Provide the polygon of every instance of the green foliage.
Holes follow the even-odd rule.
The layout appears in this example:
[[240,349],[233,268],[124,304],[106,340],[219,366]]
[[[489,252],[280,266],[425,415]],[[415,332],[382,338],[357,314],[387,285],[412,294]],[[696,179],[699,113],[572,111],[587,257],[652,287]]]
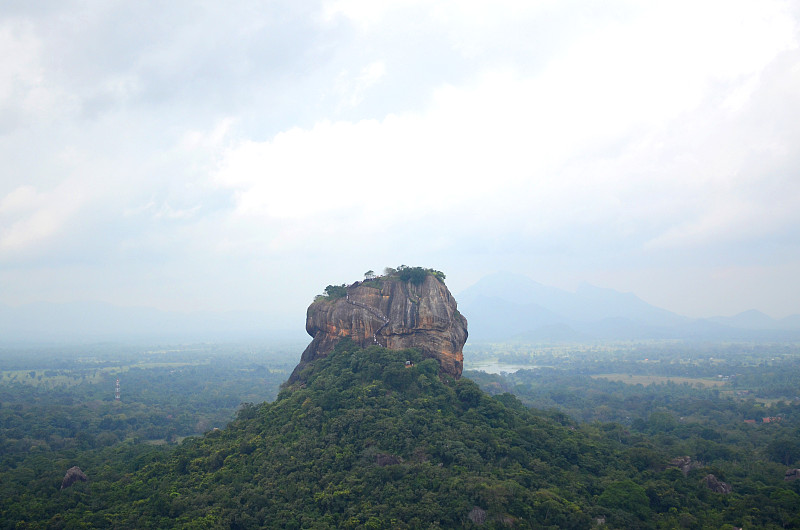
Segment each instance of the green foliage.
[[[20,383],[19,398],[0,387],[0,432],[4,432],[0,478],[0,527],[231,528],[396,528],[471,527],[470,514],[476,507],[486,511],[486,528],[590,528],[599,517],[607,528],[790,528],[800,526],[797,510],[800,482],[783,482],[784,463],[792,461],[798,436],[795,404],[775,404],[765,415],[780,415],[782,422],[746,426],[741,419],[768,408],[683,385],[632,385],[587,377],[585,365],[566,374],[557,369],[526,371],[505,377],[475,374],[492,398],[469,379],[441,379],[437,363],[414,350],[392,351],[377,347],[362,349],[343,339],[332,354],[307,366],[303,384],[283,389],[274,403],[253,404],[249,397],[228,427],[184,440],[178,445],[157,447],[113,438],[135,417],[136,425],[162,429],[164,410],[153,405],[150,417],[127,408],[124,418],[103,408],[119,406],[112,400],[76,401],[59,409],[47,390]],[[91,479],[58,493],[64,470],[77,462]],[[701,481],[708,472],[733,485],[729,495],[713,494]],[[685,454],[706,467],[683,472],[668,463]],[[148,398],[165,401],[182,399],[159,386]],[[539,412],[524,405],[533,401],[561,407]],[[224,381],[216,378],[203,390],[209,394]],[[51,444],[48,450],[37,449],[39,439]],[[616,423],[596,421],[599,416],[620,420]],[[57,436],[70,441],[60,450]],[[173,381],[165,371],[163,385]],[[38,409],[24,403],[39,400]],[[234,369],[223,377],[235,380]]]
[[[380,528],[461,527],[469,524],[468,514],[476,505],[487,511],[490,528],[512,520],[517,528],[539,527],[539,517],[550,526],[581,528],[589,525],[592,494],[600,485],[594,474],[575,472],[579,453],[614,468],[624,467],[608,447],[521,406],[513,397],[490,398],[469,380],[439,379],[436,360],[422,358],[417,350],[393,351],[377,347],[361,349],[343,340],[329,356],[309,366],[303,387],[284,389],[273,404],[246,405],[226,429],[184,442],[169,457],[157,459],[136,473],[93,493],[92,515],[119,527],[210,526],[235,527],[375,527]],[[78,522],[85,514],[78,508],[65,506],[59,520]]]
[[784,435],[769,442],[764,450],[766,455],[772,460],[787,466],[793,466],[800,458],[800,440],[797,432],[792,436]]
[[432,269],[420,267],[409,267],[405,265],[401,265],[396,269],[392,269],[396,272],[392,273],[397,276],[399,279],[406,282],[410,282],[415,285],[419,285],[423,283],[428,275],[432,275],[443,283],[446,277],[445,274],[440,271]]
[[423,283],[428,274],[426,270],[420,267],[410,267],[400,266],[397,275],[399,279],[406,282],[410,282],[415,285],[419,285]]
[[[415,285],[421,285],[430,274],[444,284],[445,274],[434,269],[418,267],[409,267],[405,265],[401,265],[397,268],[386,267],[384,270],[384,277],[395,277],[405,282],[409,282]],[[315,300],[322,300],[331,301],[346,297],[348,286],[346,283],[339,285],[329,285],[325,288],[324,293],[315,297]],[[377,277],[373,270],[369,270],[363,274],[365,285],[372,285],[374,281],[380,283],[381,277]]]
[[[633,528],[653,526],[664,528],[791,527],[797,516],[783,502],[800,492],[800,483],[783,481],[785,469],[799,466],[800,402],[794,399],[797,390],[788,383],[800,376],[800,351],[797,346],[769,345],[755,348],[751,345],[704,346],[701,352],[694,349],[699,347],[670,344],[667,350],[662,345],[607,346],[602,350],[577,351],[564,347],[528,354],[521,349],[497,356],[512,362],[548,366],[501,376],[467,371],[489,393],[513,392],[524,404],[558,411],[601,431],[603,436],[614,438],[625,446],[623,457],[632,467],[603,486],[618,482],[607,494],[603,488],[596,498],[608,525]],[[727,495],[713,494],[700,480],[710,472],[731,485],[733,492]],[[645,489],[650,511],[638,511],[630,501],[635,495],[641,508],[645,506],[639,490],[630,487],[626,480]],[[686,476],[669,462],[686,455],[697,468],[688,468]],[[684,383],[669,381],[647,385],[637,383],[650,377],[657,382],[673,376]],[[621,374],[614,380],[595,378],[592,374]],[[584,457],[582,465],[596,465]],[[782,397],[786,400],[766,400],[765,397]],[[778,420],[762,422],[764,417]]]
[[602,506],[616,510],[620,510],[635,515],[641,519],[646,519],[650,513],[650,503],[644,488],[629,479],[611,482],[604,490],[598,499],[598,503]]
[[[201,434],[216,426],[223,427],[232,420],[241,402],[273,399],[291,367],[280,361],[273,365],[265,360],[275,354],[247,344],[245,353],[232,346],[221,348],[204,345],[143,351],[139,349],[115,351],[106,345],[102,352],[85,345],[75,352],[65,349],[58,354],[21,351],[3,353],[1,369],[33,367],[45,377],[34,386],[28,383],[6,382],[0,384],[0,499],[0,528],[13,527],[18,522],[52,521],[53,526],[68,526],[61,512],[80,504],[83,509],[66,518],[99,527],[115,526],[101,516],[95,517],[97,491],[103,492],[127,474],[131,474],[169,453],[184,436]],[[65,471],[74,465],[81,467],[91,480],[58,492]],[[114,401],[114,381],[119,376],[122,384],[122,401]],[[123,499],[124,489],[115,493]]]
[[347,295],[347,284],[342,284],[340,285],[329,285],[325,288],[323,297],[327,300],[333,300],[343,298]]

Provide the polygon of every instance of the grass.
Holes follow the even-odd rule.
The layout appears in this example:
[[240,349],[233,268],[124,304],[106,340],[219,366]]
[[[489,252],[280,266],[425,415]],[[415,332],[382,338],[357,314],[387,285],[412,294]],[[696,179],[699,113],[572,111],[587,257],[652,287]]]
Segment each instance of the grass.
[[[14,370],[0,371],[0,384],[20,383],[51,388],[58,386],[72,386],[80,384],[102,383],[105,375],[123,373],[133,368],[140,368],[144,369],[164,367],[177,367],[203,364],[207,364],[208,360],[195,362],[143,362],[122,366],[114,366],[98,368],[90,368],[46,370],[42,369],[26,370]],[[32,378],[30,372],[34,373]]]
[[[58,370],[56,375],[45,375],[45,372],[49,372],[52,370],[13,370],[0,372],[0,384],[17,383],[28,384],[34,386],[43,386],[51,388],[60,385],[69,386],[90,383],[96,383],[101,381],[102,372],[108,370],[108,368],[96,369],[98,370],[84,371]],[[31,378],[31,372],[35,375]]]
[[594,378],[620,382],[632,385],[641,384],[644,386],[655,384],[665,384],[669,382],[676,384],[688,384],[691,386],[697,386],[705,388],[722,387],[726,382],[713,379],[670,376],[637,375],[629,374],[599,374],[591,376]]

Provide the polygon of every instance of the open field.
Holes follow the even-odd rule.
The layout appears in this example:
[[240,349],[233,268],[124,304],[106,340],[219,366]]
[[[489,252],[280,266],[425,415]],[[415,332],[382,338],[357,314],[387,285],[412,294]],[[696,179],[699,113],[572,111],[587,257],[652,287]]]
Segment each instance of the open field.
[[51,388],[62,385],[66,386],[90,383],[99,383],[105,374],[118,374],[126,372],[133,368],[143,369],[177,367],[205,364],[209,364],[207,360],[195,362],[143,362],[122,366],[110,366],[98,368],[61,369],[51,370],[44,370],[40,369],[30,370],[12,370],[0,371],[0,384],[7,383],[20,383]]
[[676,384],[688,384],[691,386],[697,386],[706,388],[719,387],[724,386],[726,382],[715,379],[668,376],[639,375],[624,374],[599,374],[591,376],[596,379],[604,379],[621,382],[632,385],[641,384],[645,386],[656,384],[665,384],[669,382]]
[[110,368],[98,368],[100,369],[74,371],[76,370],[12,370],[0,372],[0,384],[7,383],[21,383],[36,386],[44,386],[50,388],[61,385],[67,386],[86,383],[96,383],[100,381],[104,372],[112,371]]
[[470,370],[481,371],[492,374],[499,374],[503,372],[512,373],[522,369],[533,369],[540,368],[540,365],[530,364],[508,363],[499,361],[496,357],[493,359],[485,359],[471,362],[465,361],[464,368],[466,370]]

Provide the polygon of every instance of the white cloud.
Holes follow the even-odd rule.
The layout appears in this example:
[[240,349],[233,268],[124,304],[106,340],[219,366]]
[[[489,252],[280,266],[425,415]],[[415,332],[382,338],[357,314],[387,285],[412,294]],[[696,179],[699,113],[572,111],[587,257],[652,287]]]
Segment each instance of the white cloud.
[[348,72],[342,72],[336,82],[335,88],[338,93],[341,100],[338,110],[348,107],[352,108],[358,106],[363,100],[367,91],[381,80],[386,75],[386,67],[384,61],[375,61],[361,69],[359,73],[354,77]]
[[0,200],[0,259],[28,250],[45,242],[63,230],[65,224],[79,208],[84,199],[79,194],[65,186],[47,193],[41,193],[32,186],[20,186]]
[[372,2],[368,0],[330,0],[324,3],[323,12],[324,19],[329,21],[338,16],[351,20],[363,30],[372,30],[384,23],[394,23],[393,17],[404,11],[423,15],[437,22],[444,31],[464,27],[473,28],[483,26],[501,26],[522,16],[530,16],[540,13],[558,3],[553,0],[526,1],[514,0],[496,0],[492,2],[481,0],[448,0],[432,3],[421,0],[390,0],[379,2]]
[[[656,229],[648,249],[698,241],[740,228],[742,215],[749,225],[765,208],[738,197],[739,170],[751,151],[741,138],[713,137],[731,107],[725,98],[735,97],[740,110],[756,89],[753,79],[783,51],[796,45],[792,24],[777,6],[766,6],[773,19],[743,3],[718,13],[719,4],[693,10],[694,19],[675,9],[653,9],[632,20],[600,26],[572,44],[557,61],[530,77],[509,69],[486,72],[469,86],[440,86],[426,109],[376,120],[319,122],[309,129],[294,128],[263,142],[245,141],[227,151],[214,181],[237,192],[237,214],[299,221],[341,213],[333,222],[392,225],[433,211],[443,215],[497,208],[490,217],[506,229],[527,211],[535,213],[520,224],[535,237],[597,223],[617,223],[622,233]],[[345,5],[377,24],[380,14],[352,4]],[[713,19],[714,38],[707,33]],[[744,24],[757,14],[754,24]]]
[[227,117],[219,121],[210,131],[195,129],[185,132],[180,142],[180,148],[187,151],[204,150],[214,152],[222,150],[225,146],[226,142],[230,141],[233,126],[235,125],[236,119],[232,117]]
[[[361,260],[431,260],[462,264],[477,276],[500,255],[524,263],[571,267],[572,274],[623,261],[673,259],[696,264],[698,253],[723,262],[752,245],[780,239],[790,255],[792,227],[800,225],[800,185],[796,184],[800,81],[796,8],[790,3],[766,1],[635,3],[392,0],[388,2],[324,1],[321,13],[298,3],[199,9],[192,3],[173,2],[155,18],[146,3],[91,9],[71,3],[52,11],[19,7],[20,17],[0,16],[0,157],[5,165],[0,182],[0,260],[56,262],[66,250],[83,257],[98,277],[124,262],[133,274],[137,264],[165,263],[201,284],[227,267],[261,272],[336,261],[341,269]],[[175,288],[176,297],[193,289],[188,283]],[[133,275],[129,295],[138,296]]]
[[5,215],[16,214],[27,211],[35,207],[39,197],[36,190],[33,186],[23,185],[15,189],[3,198],[0,202],[0,215]]
[[333,0],[325,3],[322,12],[324,20],[330,21],[339,16],[343,16],[349,19],[363,27],[368,27],[380,22],[392,11],[417,4],[420,0],[391,0],[380,2],[375,2],[368,0]]
[[[16,114],[18,119],[27,116],[41,116],[48,112],[52,112],[56,96],[52,87],[47,86],[45,69],[42,63],[42,44],[32,25],[22,18],[0,19],[0,56],[4,57],[0,65],[0,112]],[[5,128],[16,124],[4,124],[0,120],[0,128]]]

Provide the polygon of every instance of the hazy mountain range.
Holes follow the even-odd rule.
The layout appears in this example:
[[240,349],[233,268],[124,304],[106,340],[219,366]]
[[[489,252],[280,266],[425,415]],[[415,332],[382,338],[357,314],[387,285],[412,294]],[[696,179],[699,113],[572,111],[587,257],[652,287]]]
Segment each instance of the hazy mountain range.
[[[571,341],[669,339],[704,340],[800,340],[800,314],[777,320],[753,309],[734,316],[693,319],[650,305],[633,294],[583,284],[574,293],[543,285],[521,275],[498,273],[483,278],[474,285],[455,295],[461,313],[468,317],[469,342],[496,341]],[[37,303],[15,307],[0,305],[0,343],[18,342],[55,343],[66,341],[182,341],[186,342],[252,340],[308,341],[303,320],[290,328],[283,323],[278,327],[269,314],[252,311],[179,313],[141,307],[122,307],[100,302],[74,302],[70,303]]]
[[800,340],[800,314],[778,320],[756,310],[750,310],[731,317],[716,317],[704,319],[693,319],[651,305],[632,294],[583,284],[574,292],[542,285],[525,276],[505,273],[498,273],[485,277],[456,296],[461,312],[468,317],[471,342],[509,340],[532,341],[552,341],[666,339],[707,340]]

